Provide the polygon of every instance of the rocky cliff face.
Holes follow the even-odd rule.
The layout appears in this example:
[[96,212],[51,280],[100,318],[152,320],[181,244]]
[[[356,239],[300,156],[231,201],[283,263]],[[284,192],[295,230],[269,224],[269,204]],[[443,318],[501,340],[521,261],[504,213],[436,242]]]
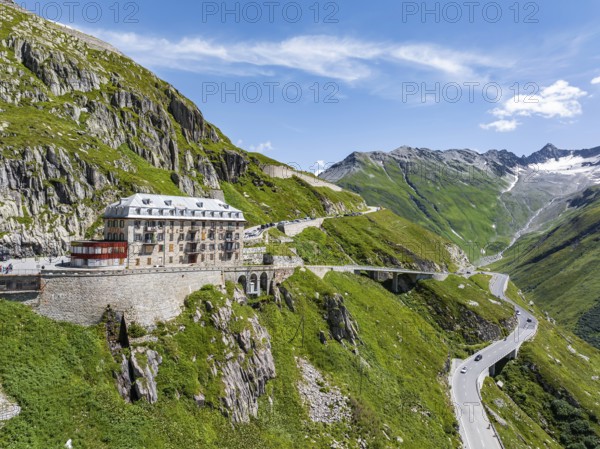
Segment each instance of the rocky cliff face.
[[246,172],[249,162],[247,156],[231,145],[214,126],[207,122],[197,107],[166,83],[100,41],[50,23],[5,3],[0,3],[4,26],[0,35],[0,198],[1,244],[7,246],[17,255],[56,253],[67,248],[70,240],[92,234],[102,208],[121,195],[142,191],[206,196],[211,189],[219,189],[221,181],[235,182]]
[[[233,423],[242,423],[249,422],[250,417],[256,417],[258,412],[258,398],[266,393],[266,383],[276,376],[275,364],[271,350],[270,337],[266,329],[261,326],[256,315],[247,318],[247,324],[240,330],[232,330],[235,322],[239,322],[242,318],[235,315],[230,300],[226,300],[224,306],[213,309],[211,304],[206,309],[212,311],[210,319],[215,328],[221,332],[223,341],[228,349],[224,362],[218,362],[214,369],[221,372],[221,377],[224,387],[224,393],[221,399],[223,413],[231,418]],[[245,297],[238,292],[238,298],[245,302]]]
[[324,299],[324,304],[327,311],[327,319],[332,337],[339,342],[346,339],[351,345],[355,345],[359,339],[358,330],[358,326],[352,317],[345,305],[343,296],[339,294],[336,294],[332,296],[326,296]]

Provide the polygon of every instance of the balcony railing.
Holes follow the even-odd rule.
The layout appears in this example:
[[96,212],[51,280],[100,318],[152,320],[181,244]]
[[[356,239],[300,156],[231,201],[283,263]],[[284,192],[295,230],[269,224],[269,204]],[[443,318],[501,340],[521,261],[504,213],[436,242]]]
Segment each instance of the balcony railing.
[[156,232],[158,231],[158,227],[154,226],[145,226],[144,231],[147,232]]

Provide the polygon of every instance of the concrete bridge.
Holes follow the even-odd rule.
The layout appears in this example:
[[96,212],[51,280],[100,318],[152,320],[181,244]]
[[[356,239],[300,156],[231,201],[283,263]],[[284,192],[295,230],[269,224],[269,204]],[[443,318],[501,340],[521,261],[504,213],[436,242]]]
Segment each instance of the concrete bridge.
[[395,293],[402,293],[410,290],[416,285],[419,280],[434,279],[439,280],[443,280],[449,275],[446,273],[442,273],[412,270],[395,267],[364,266],[360,265],[332,266],[305,266],[322,279],[328,272],[347,272],[357,274],[366,273],[374,280],[381,282],[391,279],[391,290]]

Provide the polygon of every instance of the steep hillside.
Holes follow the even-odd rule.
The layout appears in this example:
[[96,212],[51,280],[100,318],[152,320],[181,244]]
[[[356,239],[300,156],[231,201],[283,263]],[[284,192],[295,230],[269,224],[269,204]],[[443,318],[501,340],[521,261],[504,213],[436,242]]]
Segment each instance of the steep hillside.
[[214,190],[224,189],[226,199],[245,210],[251,223],[276,219],[341,212],[363,208],[363,201],[358,196],[325,188],[314,188],[298,178],[278,179],[267,176],[261,169],[262,165],[274,163],[261,155],[247,153],[232,145],[216,126],[208,123],[197,107],[171,86],[103,42],[51,23],[5,3],[0,4],[0,190],[0,242],[18,256],[63,251],[71,239],[95,235],[100,225],[99,214],[106,205],[120,196],[138,192],[195,195],[211,195]]
[[326,220],[323,225],[324,231],[335,240],[349,257],[358,264],[382,266],[400,266],[405,268],[420,269],[431,271],[453,271],[462,263],[466,262],[460,250],[448,241],[407,220],[400,217],[386,210],[357,217],[348,217],[332,220]]
[[[182,315],[170,323],[160,323],[148,335],[136,325],[129,326],[129,347],[120,348],[112,338],[110,320],[90,329],[52,321],[38,316],[25,306],[0,300],[0,383],[8,398],[21,406],[21,414],[5,423],[0,431],[0,447],[62,447],[70,438],[74,447],[119,448],[233,447],[298,448],[385,448],[391,445],[417,449],[458,448],[458,433],[446,382],[451,357],[472,354],[486,342],[506,332],[512,325],[500,322],[513,314],[505,306],[491,301],[483,279],[421,282],[414,292],[394,296],[375,280],[352,274],[330,273],[322,280],[301,267],[271,295],[249,300],[231,283],[222,291],[210,286],[188,296]],[[131,371],[122,367],[125,359],[135,360]],[[129,403],[135,392],[142,400]]]
[[473,261],[499,252],[510,244],[515,234],[534,228],[554,218],[564,210],[564,199],[600,181],[600,148],[579,151],[561,150],[549,144],[529,157],[518,157],[506,150],[498,151],[494,150],[481,154],[468,150],[433,151],[419,148],[401,147],[391,152],[354,153],[322,174],[324,178],[363,195],[369,204],[385,206],[402,216],[460,245]]
[[600,187],[586,189],[582,194],[571,199],[567,211],[547,230],[527,235],[520,239],[516,243],[493,268],[510,272],[515,283],[532,297],[534,301],[554,318],[563,323],[580,336],[600,348],[600,326],[597,320],[600,306],[600,283],[598,279],[600,244]]
[[[600,427],[598,423],[600,387],[599,379],[600,365],[600,352],[550,320],[541,319],[538,334],[533,341],[524,344],[517,359],[508,363],[494,380],[502,382],[502,389],[489,380],[483,391],[484,402],[495,414],[493,420],[507,449],[514,449],[526,447],[558,447],[578,449],[596,449],[600,447]],[[512,298],[522,302],[516,293],[512,288]],[[535,311],[541,313],[539,308],[533,307]]]

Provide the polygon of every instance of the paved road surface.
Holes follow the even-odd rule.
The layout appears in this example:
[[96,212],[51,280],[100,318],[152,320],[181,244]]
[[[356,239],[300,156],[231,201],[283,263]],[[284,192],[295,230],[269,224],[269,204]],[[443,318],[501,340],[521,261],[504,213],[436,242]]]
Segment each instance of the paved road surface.
[[[505,339],[492,344],[458,365],[451,379],[453,401],[457,410],[461,435],[466,449],[498,449],[502,447],[498,440],[493,428],[489,425],[489,421],[481,403],[480,390],[481,384],[490,367],[498,361],[518,348],[526,340],[533,337],[537,329],[537,320],[526,310],[510,301],[504,294],[508,281],[508,276],[499,274],[488,273],[493,276],[490,282],[490,291],[497,297],[514,305],[519,312],[517,329]],[[484,357],[478,362],[474,360],[478,353]],[[468,368],[465,374],[460,372],[463,367]],[[531,318],[531,322],[526,321]]]

